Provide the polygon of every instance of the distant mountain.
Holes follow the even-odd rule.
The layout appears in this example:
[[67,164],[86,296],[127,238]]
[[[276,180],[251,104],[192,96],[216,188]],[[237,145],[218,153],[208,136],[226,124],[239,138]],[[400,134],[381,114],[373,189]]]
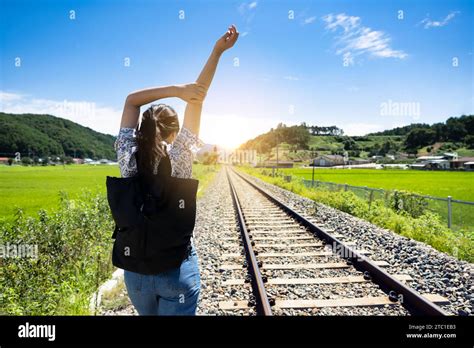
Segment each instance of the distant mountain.
[[37,156],[39,157],[57,155],[74,156],[81,158],[91,158],[95,159],[106,158],[112,160],[116,160],[116,154],[113,147],[115,137],[111,135],[103,134],[66,119],[50,115],[26,114],[10,114],[0,112],[0,156],[4,156],[13,157],[15,152],[20,152],[22,156]]

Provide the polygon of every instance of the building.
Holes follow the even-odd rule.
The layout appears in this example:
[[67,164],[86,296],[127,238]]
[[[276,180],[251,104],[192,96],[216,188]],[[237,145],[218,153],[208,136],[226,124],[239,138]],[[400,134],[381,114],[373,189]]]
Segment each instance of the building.
[[465,162],[464,165],[464,169],[467,171],[473,171],[474,169],[474,161],[469,161],[471,162]]
[[447,159],[451,161],[459,159],[458,158],[458,154],[455,152],[451,153],[443,153],[443,157],[446,159]]
[[323,155],[316,157],[310,164],[312,167],[314,162],[314,166],[323,167],[330,167],[340,165],[344,165],[344,157],[340,155]]
[[421,156],[417,157],[415,164],[410,165],[410,168],[415,169],[450,169],[452,165],[451,166],[451,162],[459,160],[457,153],[443,153],[443,155],[433,156]]
[[0,157],[0,164],[8,164],[8,157]]
[[470,162],[474,162],[474,157],[459,157],[458,159],[450,161],[450,167],[453,169],[460,169],[465,168],[465,164]]
[[449,169],[450,167],[450,161],[443,156],[421,156],[416,159],[416,163],[411,165],[410,164],[410,168],[415,169]]

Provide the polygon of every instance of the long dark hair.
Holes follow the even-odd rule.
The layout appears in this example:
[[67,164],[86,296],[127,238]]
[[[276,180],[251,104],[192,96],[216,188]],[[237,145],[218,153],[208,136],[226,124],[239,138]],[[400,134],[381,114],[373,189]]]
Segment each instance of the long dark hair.
[[159,159],[167,155],[166,150],[166,144],[162,144],[164,140],[174,132],[178,132],[179,128],[179,122],[177,112],[171,107],[164,104],[153,104],[148,109],[143,112],[141,122],[137,131],[138,159],[138,164],[139,172],[146,174],[156,174],[157,166]]

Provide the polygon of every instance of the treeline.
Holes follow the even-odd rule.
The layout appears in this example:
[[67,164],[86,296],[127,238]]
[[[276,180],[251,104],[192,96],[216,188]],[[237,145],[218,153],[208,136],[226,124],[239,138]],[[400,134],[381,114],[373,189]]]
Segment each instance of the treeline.
[[[388,154],[395,154],[400,151],[403,151],[403,144],[400,140],[401,136],[386,137],[388,138],[384,141],[379,141],[375,142],[367,136],[336,136],[333,141],[340,143],[343,150],[331,150],[331,154],[337,154],[342,155],[346,151],[350,157],[359,157],[362,151],[367,152],[369,156],[384,156]],[[317,147],[316,150],[320,150]]]
[[403,127],[399,127],[381,132],[369,134],[370,135],[401,135],[406,136],[405,143],[406,150],[410,152],[414,151],[422,147],[430,145],[437,142],[450,142],[457,143],[471,149],[474,148],[474,115],[465,115],[458,117],[451,117],[445,122],[436,123],[431,125],[425,124],[413,124]]
[[15,152],[20,152],[22,156],[27,156],[33,158],[37,157],[42,158],[49,156],[86,158],[99,159],[104,158],[112,160],[116,160],[116,154],[113,147],[115,137],[111,135],[103,134],[68,120],[50,115],[24,114],[14,114],[0,113],[0,156],[4,156],[13,157]]
[[244,143],[239,148],[243,150],[250,149],[255,149],[260,153],[267,153],[278,144],[285,142],[291,146],[293,150],[305,150],[309,149],[309,142],[311,138],[311,135],[328,136],[343,136],[343,130],[335,126],[310,126],[304,122],[299,125],[291,126],[287,126],[283,123],[279,123],[275,129],[273,128],[268,132],[260,135]]
[[239,148],[243,150],[250,149],[256,149],[260,153],[268,153],[274,147],[283,142],[287,143],[293,146],[293,150],[302,149],[308,149],[308,144],[310,140],[311,136],[306,125],[304,123],[298,126],[287,126],[280,122],[274,130],[273,128],[268,132],[260,135],[255,138],[248,141],[241,145]]

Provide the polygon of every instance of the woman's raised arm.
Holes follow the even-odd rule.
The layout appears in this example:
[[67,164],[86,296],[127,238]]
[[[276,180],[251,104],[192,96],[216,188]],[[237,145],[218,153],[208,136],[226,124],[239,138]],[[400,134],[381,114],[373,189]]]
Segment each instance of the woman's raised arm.
[[206,94],[207,88],[197,83],[192,83],[190,84],[178,85],[159,87],[149,88],[133,92],[127,96],[124,107],[120,127],[123,128],[135,128],[138,124],[140,112],[140,107],[157,100],[170,97],[178,97],[189,103],[201,103]]
[[[203,86],[207,91],[212,81],[220,58],[223,52],[233,46],[237,40],[239,35],[235,26],[233,25],[228,28],[226,33],[221,37],[217,41],[210,56],[207,61],[196,82],[199,86]],[[199,135],[201,113],[202,111],[202,102],[190,101],[187,105],[185,111],[183,126],[190,130],[193,134]]]

